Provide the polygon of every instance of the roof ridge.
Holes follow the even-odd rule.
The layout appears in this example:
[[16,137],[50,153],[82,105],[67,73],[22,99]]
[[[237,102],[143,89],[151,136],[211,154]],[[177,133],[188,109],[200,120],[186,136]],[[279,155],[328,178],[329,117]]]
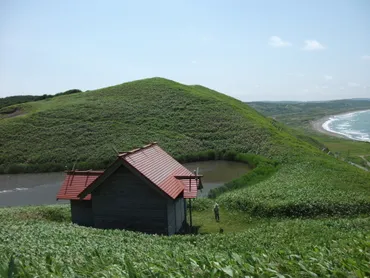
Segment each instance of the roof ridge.
[[152,143],[145,145],[142,147],[134,149],[130,151],[124,152],[119,152],[118,156],[120,157],[124,157],[128,156],[137,152],[148,148],[153,146],[157,145],[157,142],[152,142]]

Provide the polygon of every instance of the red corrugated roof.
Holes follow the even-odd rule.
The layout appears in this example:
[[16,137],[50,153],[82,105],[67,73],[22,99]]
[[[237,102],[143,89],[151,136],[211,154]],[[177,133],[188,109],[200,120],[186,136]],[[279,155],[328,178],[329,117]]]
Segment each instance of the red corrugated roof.
[[180,193],[184,192],[184,198],[195,198],[197,194],[197,185],[195,180],[193,179],[191,183],[191,187],[189,190],[189,179],[178,180],[175,176],[194,176],[192,173],[163,150],[157,144],[151,144],[139,149],[136,149],[130,152],[123,153],[119,155],[120,159],[123,159],[169,196],[174,199],[177,198]]
[[189,180],[185,179],[182,179],[181,181],[184,187],[184,198],[187,199],[192,199],[197,197],[198,187],[198,183],[195,179],[191,179],[190,182],[190,187],[189,184]]
[[[57,195],[57,199],[72,200],[81,200],[78,196],[81,192],[99,177],[104,171],[73,171],[67,173],[65,179]],[[89,194],[82,200],[91,200],[91,194]]]

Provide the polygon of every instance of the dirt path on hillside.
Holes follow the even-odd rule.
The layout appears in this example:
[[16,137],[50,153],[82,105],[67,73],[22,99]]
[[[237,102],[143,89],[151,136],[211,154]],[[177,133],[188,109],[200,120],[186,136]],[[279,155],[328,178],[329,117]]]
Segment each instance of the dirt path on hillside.
[[366,159],[364,155],[359,155],[359,157],[361,157],[367,164],[369,168],[370,166],[370,162]]
[[15,110],[0,113],[0,119],[3,118],[9,118],[25,115],[26,113],[20,109],[18,108],[13,109]]

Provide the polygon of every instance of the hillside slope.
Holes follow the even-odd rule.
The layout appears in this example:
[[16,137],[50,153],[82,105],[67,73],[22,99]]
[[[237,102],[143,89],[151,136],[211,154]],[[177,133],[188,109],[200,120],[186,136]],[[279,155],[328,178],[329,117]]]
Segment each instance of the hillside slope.
[[[317,148],[291,134],[289,129],[274,120],[268,119],[240,101],[201,86],[188,86],[160,78],[153,78],[132,82],[88,92],[61,96],[42,101],[27,103],[18,107],[26,114],[20,116],[0,119],[0,172],[7,172],[64,170],[66,164],[70,169],[76,160],[78,169],[91,169],[103,168],[114,159],[116,154],[112,146],[121,151],[128,150],[155,140],[167,151],[176,156],[184,156],[202,151],[213,150],[220,151],[224,150],[242,153],[252,153],[271,158],[280,163],[280,171],[271,177],[271,172],[261,168],[238,180],[230,188],[242,188],[237,191],[220,197],[220,201],[229,207],[253,212],[259,215],[281,215],[286,216],[336,214],[353,215],[370,211],[370,174],[324,154]],[[255,181],[262,181],[261,176],[265,176],[267,180],[260,184]]]
[[65,165],[71,166],[77,159],[79,168],[104,168],[115,155],[112,145],[119,150],[127,150],[155,140],[173,155],[181,155],[211,149],[230,149],[242,152],[250,152],[281,160],[292,158],[288,153],[310,152],[315,150],[309,145],[302,143],[286,132],[282,126],[276,128],[273,121],[267,119],[245,104],[232,98],[201,86],[188,86],[160,78],[153,78],[126,83],[98,90],[56,97],[44,101],[32,102],[16,106],[24,113],[22,116],[0,119],[0,170],[5,171],[11,167],[12,172],[19,170],[27,171],[35,165],[41,165],[38,170],[63,170]]

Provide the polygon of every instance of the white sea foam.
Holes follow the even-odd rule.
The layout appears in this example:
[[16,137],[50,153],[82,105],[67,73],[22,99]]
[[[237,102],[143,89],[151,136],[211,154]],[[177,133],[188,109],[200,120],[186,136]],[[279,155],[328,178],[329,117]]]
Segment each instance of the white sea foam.
[[9,193],[17,191],[22,191],[30,189],[28,188],[16,188],[12,190],[10,189],[6,190],[2,190],[1,189],[0,194],[5,193]]
[[1,192],[0,190],[0,195],[2,193],[6,193],[13,192],[13,190],[2,190]]
[[15,188],[15,191],[19,191],[28,190],[28,188]]
[[[353,112],[345,114],[333,116],[328,119],[324,124],[323,122],[322,128],[330,132],[342,135],[348,138],[355,140],[361,141],[370,142],[370,133],[365,132],[362,130],[356,130],[352,129],[352,124],[356,122],[355,116],[364,113],[369,113],[370,111],[370,110],[365,110],[363,111]],[[332,128],[333,124],[337,121],[344,121],[346,122],[340,124],[334,129]]]

